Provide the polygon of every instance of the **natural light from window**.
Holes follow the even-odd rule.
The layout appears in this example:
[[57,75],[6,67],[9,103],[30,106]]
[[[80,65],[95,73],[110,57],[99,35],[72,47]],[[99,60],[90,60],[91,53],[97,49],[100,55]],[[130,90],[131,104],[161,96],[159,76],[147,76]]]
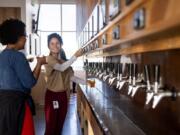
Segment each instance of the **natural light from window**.
[[78,48],[77,44],[76,43],[76,5],[68,4],[69,5],[64,4],[60,5],[50,4],[42,4],[41,6],[39,20],[39,31],[41,39],[41,54],[47,55],[49,54],[49,50],[47,46],[47,36],[52,33],[57,33],[61,35],[63,39],[63,47],[66,53],[68,59],[69,58],[71,57]]

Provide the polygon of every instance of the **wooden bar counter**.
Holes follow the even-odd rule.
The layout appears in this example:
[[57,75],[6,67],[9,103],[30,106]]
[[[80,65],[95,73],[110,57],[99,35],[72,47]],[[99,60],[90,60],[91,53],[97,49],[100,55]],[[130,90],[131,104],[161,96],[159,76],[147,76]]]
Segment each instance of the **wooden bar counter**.
[[[95,88],[91,88],[86,85],[80,85],[78,92],[78,112],[80,119],[82,129],[84,132],[84,134],[89,134],[99,135],[103,134],[108,135],[145,135],[143,134],[152,135],[178,135],[180,132],[180,125],[175,122],[171,117],[168,117],[168,110],[161,110],[162,112],[158,109],[152,109],[144,106],[144,105],[136,103],[136,102],[126,95],[125,95],[114,89],[109,87],[106,83],[102,82],[101,80],[95,79],[96,83]],[[91,134],[89,131],[91,128]],[[126,89],[123,90],[126,91]]]

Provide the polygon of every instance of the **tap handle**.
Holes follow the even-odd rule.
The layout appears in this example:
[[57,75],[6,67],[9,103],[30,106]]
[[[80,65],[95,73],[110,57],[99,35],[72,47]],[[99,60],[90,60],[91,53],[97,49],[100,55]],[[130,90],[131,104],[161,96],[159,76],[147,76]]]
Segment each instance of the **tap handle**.
[[108,63],[108,67],[111,72],[112,69],[112,63]]
[[98,62],[96,65],[97,69],[99,69],[99,65],[100,66]]
[[107,70],[105,71],[109,72],[110,68],[110,63],[108,61],[106,68]]
[[99,66],[99,63],[97,61],[96,63],[96,68],[100,67]]
[[92,69],[93,67],[93,63],[91,62],[89,62],[89,68]]
[[106,65],[106,69],[108,69],[110,64],[107,62]]
[[132,78],[132,74],[133,64],[130,63],[129,66],[129,76],[131,76]]
[[114,67],[114,63],[110,63],[110,70],[113,71]]
[[112,63],[112,67],[115,72],[115,63]]
[[104,71],[105,69],[105,62],[104,61],[102,66]]
[[94,65],[94,69],[98,68],[97,67],[97,62],[95,62]]
[[89,69],[90,68],[92,68],[92,63],[90,61],[88,64]]
[[145,65],[144,68],[144,70],[146,81],[149,81],[150,83],[150,66],[149,65]]
[[122,74],[122,63],[119,63],[118,66],[118,73],[121,74]]
[[100,71],[101,68],[101,63],[99,61],[98,65],[100,65],[98,67]]
[[102,70],[102,61],[100,64],[100,70]]
[[112,63],[110,62],[108,63],[109,67],[108,65],[109,69],[111,69],[112,65]]
[[118,74],[119,70],[119,63],[114,63],[114,65],[115,73]]
[[160,65],[155,65],[155,82],[159,82],[160,78]]
[[132,67],[133,65],[132,69],[133,68],[132,76],[135,77],[137,76],[137,64],[133,64]]
[[86,59],[84,63],[84,66],[87,66],[88,64],[88,60]]
[[105,61],[104,65],[104,69],[107,70],[107,63]]
[[112,71],[114,72],[112,73],[117,73],[116,64],[114,63],[112,64],[113,68]]

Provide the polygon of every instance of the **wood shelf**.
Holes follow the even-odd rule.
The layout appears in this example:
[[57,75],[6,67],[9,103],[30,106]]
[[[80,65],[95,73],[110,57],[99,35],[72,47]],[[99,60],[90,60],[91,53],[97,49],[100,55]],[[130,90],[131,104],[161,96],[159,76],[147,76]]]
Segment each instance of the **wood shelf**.
[[[179,30],[180,28],[180,16],[176,16],[178,17],[174,17],[174,20],[171,20],[161,23],[158,24],[152,28],[144,30],[143,30],[140,32],[129,35],[126,39],[121,40],[117,40],[113,41],[113,43],[109,45],[106,45],[102,47],[92,51],[88,52],[86,55],[93,53],[97,51],[101,51],[109,49],[120,46],[123,44],[126,44],[134,42],[142,39],[147,40],[152,38],[162,33],[170,31],[168,32],[170,32],[174,30],[174,32]],[[176,49],[180,48],[180,44],[169,45],[159,46],[158,45],[154,46],[153,43],[151,46],[147,46],[145,43],[144,45],[140,44],[141,45],[136,45],[123,49],[117,51],[120,53],[112,54],[113,55],[119,55],[126,54],[139,53],[153,51],[158,51],[170,49]],[[161,40],[161,43],[159,42],[160,44],[164,43],[166,43],[166,38],[163,43]],[[176,42],[178,40],[178,36],[177,38]],[[171,40],[173,39],[168,39]]]
[[[177,13],[172,16],[167,16],[164,20],[154,23],[150,25],[146,28],[141,30],[135,30],[131,33],[119,40],[113,40],[111,44],[105,45],[101,47],[89,52],[85,54],[89,57],[93,56],[107,56],[124,55],[138,53],[150,52],[155,51],[161,51],[175,49],[179,49],[180,47],[180,33],[178,32],[180,29],[180,12],[178,11]],[[128,14],[145,1],[137,1],[134,5],[123,13],[118,16],[114,21],[110,23],[97,35],[90,41],[86,44],[86,46],[95,40],[108,30],[126,15]],[[173,7],[174,6],[171,6],[171,11]],[[155,39],[156,37],[156,40],[152,40]],[[169,12],[166,13],[169,14]]]
[[101,30],[100,31],[97,35],[96,35],[89,41],[83,46],[83,48],[90,44],[94,41],[104,33],[110,28],[121,20],[132,12],[136,9],[137,9],[137,7],[141,5],[145,2],[147,1],[145,0],[136,0],[138,1],[134,1],[129,9],[128,7],[127,10],[126,10],[118,15],[118,16],[111,21],[109,21],[107,25]]
[[[139,53],[169,50],[176,49],[180,49],[180,32],[177,31],[180,30],[180,11],[178,6],[176,6],[180,4],[180,1],[176,0],[172,1],[165,1],[161,0],[157,2],[156,0],[138,0],[133,2],[130,6],[125,6],[120,14],[106,25],[102,30],[83,46],[83,48],[91,44],[96,40],[100,41],[99,42],[99,48],[88,52],[83,55],[90,57],[106,56],[125,55]],[[135,30],[132,25],[132,21],[135,11],[141,8],[145,8],[145,12],[146,24],[144,29],[139,30]],[[115,25],[120,25],[120,35],[121,35],[119,40],[112,40],[112,30]],[[107,34],[108,44],[106,45],[102,45],[101,40],[103,34]]]

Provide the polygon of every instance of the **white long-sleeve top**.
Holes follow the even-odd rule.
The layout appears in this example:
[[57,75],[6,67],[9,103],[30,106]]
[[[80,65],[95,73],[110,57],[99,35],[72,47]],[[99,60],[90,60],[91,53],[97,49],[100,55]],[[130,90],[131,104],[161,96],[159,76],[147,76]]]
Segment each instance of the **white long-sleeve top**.
[[77,58],[76,56],[72,56],[69,60],[61,64],[57,63],[55,64],[53,68],[56,70],[63,72],[64,71],[73,64],[74,60],[75,62]]
[[77,58],[76,56],[72,56],[68,61],[64,61],[66,62],[60,64],[58,60],[57,60],[51,56],[47,56],[49,57],[46,57],[46,61],[49,65],[53,66],[53,69],[63,72],[64,71],[73,64],[74,60],[75,62]]

